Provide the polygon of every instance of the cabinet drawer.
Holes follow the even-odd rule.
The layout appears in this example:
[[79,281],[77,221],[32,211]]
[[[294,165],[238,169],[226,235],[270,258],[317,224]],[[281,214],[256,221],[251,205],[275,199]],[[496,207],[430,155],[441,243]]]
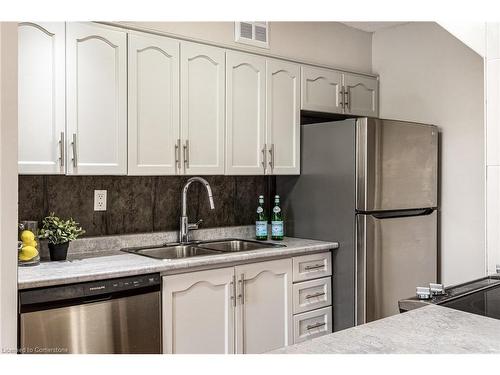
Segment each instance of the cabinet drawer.
[[332,306],[329,307],[300,314],[294,316],[294,344],[298,343],[317,337],[332,333]]
[[321,279],[308,281],[297,283],[293,285],[293,313],[295,314],[329,306],[331,305],[332,298],[331,297],[331,277],[327,277]]
[[314,254],[297,257],[293,257],[293,280],[294,282],[307,280],[319,278],[332,275],[331,252],[326,252],[324,253]]

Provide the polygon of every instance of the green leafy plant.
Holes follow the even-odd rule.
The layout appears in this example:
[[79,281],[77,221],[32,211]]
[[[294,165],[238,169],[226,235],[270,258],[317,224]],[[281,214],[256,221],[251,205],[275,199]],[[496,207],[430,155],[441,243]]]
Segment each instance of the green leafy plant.
[[49,243],[56,244],[61,244],[66,242],[75,240],[79,236],[86,232],[80,227],[79,228],[79,223],[75,222],[72,218],[66,220],[58,218],[53,212],[49,216],[45,217],[42,221],[42,227],[39,232],[39,238],[43,239],[47,239]]

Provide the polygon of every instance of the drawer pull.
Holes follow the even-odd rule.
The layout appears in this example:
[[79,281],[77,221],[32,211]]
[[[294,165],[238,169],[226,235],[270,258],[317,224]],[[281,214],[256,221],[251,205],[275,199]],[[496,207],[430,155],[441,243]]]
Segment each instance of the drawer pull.
[[313,266],[307,266],[303,269],[308,270],[313,270],[317,269],[324,268],[324,265],[323,264],[319,265],[317,264]]
[[309,299],[322,296],[326,294],[325,292],[320,292],[310,295],[306,295],[305,298],[308,299]]
[[311,325],[307,325],[307,330],[310,330],[318,328],[326,325],[326,323],[322,322],[324,323],[319,323]]

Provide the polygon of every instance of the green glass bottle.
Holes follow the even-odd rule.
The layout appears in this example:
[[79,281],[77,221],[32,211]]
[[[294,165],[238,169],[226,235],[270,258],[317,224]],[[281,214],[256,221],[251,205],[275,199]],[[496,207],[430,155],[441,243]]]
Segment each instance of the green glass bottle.
[[280,199],[279,195],[275,195],[275,200],[271,220],[271,236],[272,240],[283,240],[284,234],[283,218],[282,213],[280,206]]
[[255,226],[256,234],[256,239],[259,240],[267,240],[268,238],[268,222],[265,211],[264,204],[264,196],[260,194],[259,199],[259,204],[257,208],[256,222]]

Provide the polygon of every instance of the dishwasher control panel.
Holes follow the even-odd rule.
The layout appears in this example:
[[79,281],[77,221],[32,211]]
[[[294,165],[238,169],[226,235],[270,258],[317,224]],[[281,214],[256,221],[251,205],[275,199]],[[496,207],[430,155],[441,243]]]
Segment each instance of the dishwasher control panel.
[[83,284],[83,292],[85,296],[89,296],[130,290],[149,286],[160,285],[160,276],[157,274],[151,274],[149,275],[144,275],[132,277],[116,279],[105,280]]
[[75,284],[70,284],[59,286],[47,287],[25,290],[19,291],[19,302],[21,306],[60,301],[78,299],[89,297],[102,296],[110,295],[150,287],[160,288],[161,279],[159,274],[148,274],[129,277],[79,283]]

